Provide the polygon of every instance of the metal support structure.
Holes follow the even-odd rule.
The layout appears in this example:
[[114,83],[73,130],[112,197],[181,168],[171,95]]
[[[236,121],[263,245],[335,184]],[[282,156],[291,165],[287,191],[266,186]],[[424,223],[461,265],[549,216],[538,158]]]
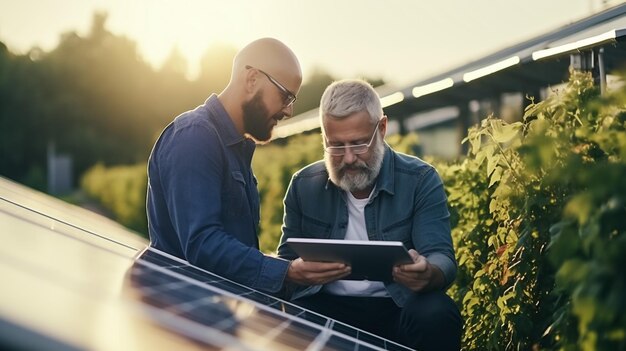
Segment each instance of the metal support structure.
[[458,138],[459,150],[460,155],[467,155],[469,148],[469,143],[460,143],[466,136],[467,138],[468,131],[471,126],[471,123],[474,112],[472,112],[469,106],[469,101],[464,101],[456,106],[459,108],[459,117],[457,122],[459,139]]
[[[601,92],[602,96],[606,93],[607,81],[606,81],[605,52],[603,47],[596,48],[598,49],[575,53],[570,55],[570,66],[575,70],[592,72],[594,82],[600,85]],[[595,59],[597,54],[597,65]]]
[[600,47],[598,51],[598,59],[599,77],[601,92],[602,95],[605,95],[607,88],[607,84],[606,73],[604,55],[604,48]]
[[590,51],[578,52],[570,55],[570,67],[575,70],[584,71],[591,71],[595,68],[594,55],[595,57],[593,50],[588,50]]

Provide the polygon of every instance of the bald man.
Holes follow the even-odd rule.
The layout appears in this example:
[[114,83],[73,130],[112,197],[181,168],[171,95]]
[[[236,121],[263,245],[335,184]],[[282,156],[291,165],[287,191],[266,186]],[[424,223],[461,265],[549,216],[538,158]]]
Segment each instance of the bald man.
[[292,105],[300,88],[302,77],[300,65],[294,53],[279,40],[264,37],[249,44],[235,56],[229,85],[218,95],[213,94],[201,105],[176,117],[164,130],[155,144],[149,158],[148,175],[147,209],[151,246],[186,260],[190,263],[251,287],[272,293],[280,291],[287,281],[299,284],[312,284],[337,279],[349,274],[349,268],[342,264],[304,262],[300,259],[290,261],[262,254],[258,248],[259,196],[250,162],[257,142],[270,141],[272,131],[277,122],[293,113]]

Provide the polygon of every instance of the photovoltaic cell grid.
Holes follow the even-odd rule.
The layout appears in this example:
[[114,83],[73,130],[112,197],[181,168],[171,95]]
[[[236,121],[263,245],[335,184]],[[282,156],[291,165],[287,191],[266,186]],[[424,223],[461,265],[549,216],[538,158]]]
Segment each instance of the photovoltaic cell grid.
[[402,346],[233,282],[191,265],[178,258],[151,248],[141,251],[147,243],[131,235],[116,224],[0,178],[0,268],[0,274],[9,285],[0,290],[0,323],[4,320],[26,332],[5,335],[0,332],[0,346],[32,346],[35,335],[41,334],[59,341],[60,349],[129,349],[158,348],[231,350],[409,350]]
[[[161,309],[165,309],[176,315],[234,336],[244,340],[254,340],[254,345],[258,346],[264,342],[286,345],[296,350],[315,349],[346,350],[407,350],[404,347],[291,304],[222,278],[211,273],[190,265],[180,259],[151,248],[144,252],[134,266],[130,279],[143,294],[144,302]],[[270,349],[275,345],[266,345],[263,349]]]

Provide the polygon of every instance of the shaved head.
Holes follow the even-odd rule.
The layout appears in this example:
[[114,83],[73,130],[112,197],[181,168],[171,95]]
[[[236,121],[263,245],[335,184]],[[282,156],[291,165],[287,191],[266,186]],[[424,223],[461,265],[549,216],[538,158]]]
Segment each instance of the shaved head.
[[237,80],[245,71],[245,67],[248,65],[262,70],[270,75],[283,85],[290,91],[297,95],[302,81],[302,74],[299,62],[294,53],[284,44],[280,41],[272,38],[262,38],[252,42],[239,51],[234,60],[231,80]]
[[239,131],[242,135],[247,135],[259,142],[269,141],[272,131],[279,121],[293,114],[293,103],[302,83],[302,73],[297,57],[285,44],[278,40],[271,38],[263,38],[254,41],[242,48],[234,58],[231,77],[227,87],[217,96]]

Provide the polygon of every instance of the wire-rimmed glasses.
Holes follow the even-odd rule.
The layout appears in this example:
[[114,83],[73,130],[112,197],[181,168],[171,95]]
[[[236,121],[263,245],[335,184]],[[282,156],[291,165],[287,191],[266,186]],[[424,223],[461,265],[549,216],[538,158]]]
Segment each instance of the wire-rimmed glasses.
[[326,151],[329,155],[336,156],[341,156],[345,154],[348,149],[354,154],[362,154],[368,151],[369,148],[373,142],[375,136],[378,130],[378,127],[382,119],[381,117],[377,123],[369,142],[365,144],[348,145],[338,146],[327,146],[328,141],[324,136],[325,149],[325,153]]
[[296,95],[291,92],[275,79],[270,75],[262,70],[248,65],[245,66],[246,69],[254,69],[265,75],[281,92],[283,95],[283,101],[284,107],[287,107],[291,105],[295,102],[297,98]]

